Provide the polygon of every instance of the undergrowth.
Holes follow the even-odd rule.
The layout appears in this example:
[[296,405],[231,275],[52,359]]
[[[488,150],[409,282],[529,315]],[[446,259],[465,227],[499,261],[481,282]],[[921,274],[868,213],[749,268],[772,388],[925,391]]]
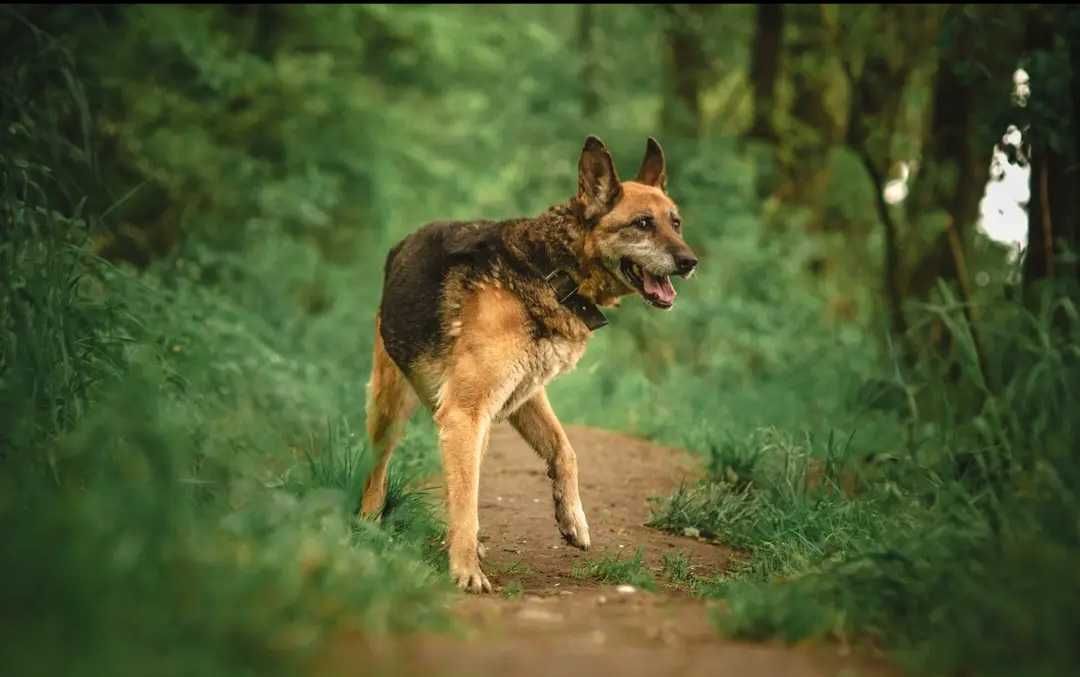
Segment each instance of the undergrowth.
[[[331,354],[303,346],[308,334],[275,325],[271,318],[294,301],[277,296],[277,307],[247,303],[204,280],[216,261],[194,249],[139,274],[93,256],[89,244],[115,204],[97,211],[80,195],[96,189],[93,142],[70,131],[91,129],[86,99],[68,53],[49,36],[21,25],[30,58],[6,59],[0,69],[0,104],[6,141],[0,156],[0,527],[5,535],[0,550],[0,624],[6,673],[19,675],[292,674],[338,633],[354,628],[373,634],[449,625],[440,601],[447,590],[439,546],[443,525],[414,481],[430,466],[433,440],[427,430],[416,431],[393,468],[386,519],[378,525],[354,517],[371,454],[362,438],[351,431],[345,412],[363,410],[360,373],[343,376],[343,365],[364,362],[353,350]],[[234,268],[233,279],[254,289],[265,279]]]
[[947,319],[957,353],[942,359],[927,357],[905,373],[906,385],[917,394],[908,416],[900,417],[891,451],[863,453],[860,430],[853,429],[842,446],[833,435],[824,443],[772,429],[758,431],[733,444],[728,439],[708,446],[710,479],[681,489],[655,504],[652,525],[677,532],[690,528],[748,552],[743,565],[721,579],[698,586],[704,595],[725,598],[728,609],[716,617],[721,630],[734,636],[755,639],[778,636],[791,641],[820,637],[872,642],[891,649],[908,666],[919,673],[948,674],[971,667],[981,674],[1054,675],[1080,660],[1070,636],[1078,629],[1072,609],[1080,593],[1080,574],[1068,562],[1080,556],[1080,532],[1076,523],[1080,478],[1075,459],[1077,425],[1069,410],[1080,388],[1080,323],[1074,305],[1057,290],[1046,288],[1042,308],[1034,313],[1016,303],[982,309],[993,318],[978,328],[989,341],[985,373],[974,356],[970,330],[956,306],[925,309]]

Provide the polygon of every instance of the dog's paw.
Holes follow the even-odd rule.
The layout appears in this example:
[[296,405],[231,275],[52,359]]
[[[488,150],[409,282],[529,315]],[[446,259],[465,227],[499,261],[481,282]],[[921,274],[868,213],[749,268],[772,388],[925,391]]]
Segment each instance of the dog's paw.
[[491,584],[486,576],[478,566],[477,566],[450,572],[458,588],[464,591],[474,593],[488,593],[492,592],[492,588]]
[[385,502],[385,495],[370,494],[363,497],[358,515],[362,519],[373,521],[378,521],[381,517]]
[[366,482],[363,490],[359,515],[362,518],[374,521],[379,520],[385,507],[387,488],[384,474],[382,481],[373,473]]
[[570,506],[562,501],[556,501],[556,518],[559,529],[563,537],[570,545],[587,551],[591,545],[588,525],[584,511],[579,501]]

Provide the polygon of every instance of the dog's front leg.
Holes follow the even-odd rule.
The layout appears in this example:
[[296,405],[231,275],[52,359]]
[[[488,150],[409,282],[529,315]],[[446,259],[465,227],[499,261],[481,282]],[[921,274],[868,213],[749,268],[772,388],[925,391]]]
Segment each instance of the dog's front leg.
[[546,396],[546,391],[542,389],[517,409],[510,417],[510,422],[526,441],[548,463],[548,474],[551,478],[556,520],[561,533],[570,544],[583,549],[588,549],[590,545],[589,529],[579,495],[577,462],[575,453]]
[[527,315],[521,302],[516,296],[500,288],[483,287],[461,302],[460,326],[443,371],[441,384],[434,399],[437,403],[435,417],[439,432],[447,492],[449,529],[448,542],[450,573],[460,588],[473,592],[490,591],[492,586],[481,570],[478,542],[478,499],[480,463],[492,421],[521,382],[522,374],[522,348],[530,343]]
[[480,464],[483,451],[482,447],[490,427],[490,417],[449,400],[440,406],[434,418],[439,428],[440,444],[446,482],[449,525],[448,550],[450,573],[459,588],[475,593],[492,591],[491,584],[480,568],[478,545],[478,497]]

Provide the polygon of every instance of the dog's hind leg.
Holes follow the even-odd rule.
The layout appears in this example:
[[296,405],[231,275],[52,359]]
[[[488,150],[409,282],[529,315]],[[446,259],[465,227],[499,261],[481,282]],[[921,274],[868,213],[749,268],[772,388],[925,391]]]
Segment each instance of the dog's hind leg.
[[367,479],[363,492],[360,512],[362,516],[373,518],[380,514],[385,504],[388,466],[394,448],[400,439],[406,423],[415,410],[418,402],[415,392],[405,376],[386,352],[381,335],[380,319],[376,316],[375,339],[371,376],[367,388],[366,414],[368,439],[372,449],[377,455],[375,464]]
[[548,400],[545,390],[541,389],[538,393],[519,407],[509,418],[510,422],[526,441],[547,463],[552,485],[556,520],[561,533],[570,544],[583,549],[588,549],[590,545],[589,529],[579,495],[577,462],[576,455]]

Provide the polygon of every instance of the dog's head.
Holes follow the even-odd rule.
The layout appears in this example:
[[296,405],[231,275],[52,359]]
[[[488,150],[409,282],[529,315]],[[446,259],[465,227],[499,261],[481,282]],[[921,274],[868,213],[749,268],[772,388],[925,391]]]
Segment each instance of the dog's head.
[[578,193],[575,199],[579,213],[587,228],[584,245],[585,256],[601,266],[611,278],[620,295],[636,292],[652,306],[669,310],[673,305],[676,293],[671,281],[671,275],[690,276],[699,260],[683,238],[683,227],[677,206],[666,193],[666,171],[663,151],[654,138],[648,139],[644,158],[635,180],[620,183],[609,151],[597,137],[588,136],[579,161]]

